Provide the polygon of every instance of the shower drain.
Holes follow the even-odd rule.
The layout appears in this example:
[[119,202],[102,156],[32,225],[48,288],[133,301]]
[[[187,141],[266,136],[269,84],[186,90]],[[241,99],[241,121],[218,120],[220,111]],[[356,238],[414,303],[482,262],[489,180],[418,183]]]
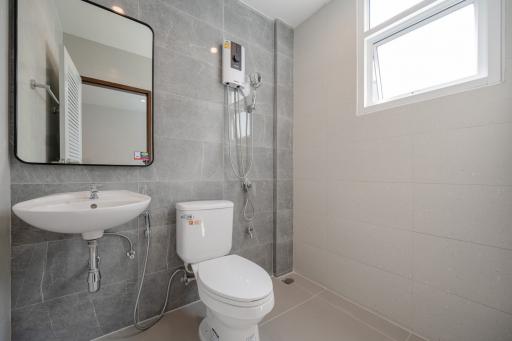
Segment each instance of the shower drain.
[[290,285],[294,283],[294,279],[292,278],[286,278],[282,280],[282,282],[288,285]]

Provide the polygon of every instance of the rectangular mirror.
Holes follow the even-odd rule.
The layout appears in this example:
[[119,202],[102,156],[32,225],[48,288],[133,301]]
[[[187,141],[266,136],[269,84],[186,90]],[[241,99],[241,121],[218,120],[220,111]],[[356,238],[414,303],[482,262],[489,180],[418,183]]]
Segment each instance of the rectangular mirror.
[[15,141],[17,158],[23,162],[41,164],[67,164],[146,166],[153,162],[153,30],[145,24],[84,0],[18,0],[13,3],[17,13],[15,51],[16,88],[15,93],[16,114]]

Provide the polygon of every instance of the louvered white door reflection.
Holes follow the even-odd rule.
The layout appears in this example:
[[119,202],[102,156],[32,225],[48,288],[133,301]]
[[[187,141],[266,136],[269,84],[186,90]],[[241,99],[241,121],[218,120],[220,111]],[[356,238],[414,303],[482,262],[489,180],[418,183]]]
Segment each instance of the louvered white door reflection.
[[63,45],[61,56],[60,81],[61,104],[60,111],[60,154],[61,162],[68,163],[82,163],[82,84],[81,77],[66,48]]

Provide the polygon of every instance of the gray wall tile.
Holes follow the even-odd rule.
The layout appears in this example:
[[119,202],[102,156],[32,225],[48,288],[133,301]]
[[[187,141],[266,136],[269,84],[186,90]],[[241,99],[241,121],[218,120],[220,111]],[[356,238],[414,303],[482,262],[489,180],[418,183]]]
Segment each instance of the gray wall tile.
[[159,123],[155,125],[155,135],[176,139],[222,143],[224,134],[224,108],[222,104],[196,100],[166,92],[157,95],[160,100],[156,101],[155,114],[155,121]]
[[139,1],[137,0],[96,0],[95,2],[98,4],[108,8],[112,8],[113,5],[121,7],[124,11],[126,15],[136,18],[138,18],[139,14]]
[[46,299],[50,299],[87,290],[86,284],[87,282],[88,258],[88,248],[86,242],[80,239],[70,239],[61,241],[53,241],[48,243],[47,259],[45,271],[45,275],[43,279],[43,294]]
[[290,118],[293,118],[293,88],[288,86],[278,85],[276,89],[277,97],[278,98],[277,103],[277,111],[278,117],[282,116]]
[[273,51],[274,39],[274,35],[273,22],[250,8],[244,4],[236,0],[225,0],[224,15],[224,26],[226,31],[230,33],[235,34],[241,38],[248,41],[259,45],[269,51]]
[[[211,54],[210,47],[219,47],[222,43],[222,33],[221,26],[213,26],[203,21],[186,14],[169,5],[167,1],[154,0],[140,2],[141,19],[151,25],[155,33],[155,42],[157,47],[161,47],[173,49],[180,47],[176,51],[187,56],[211,65],[219,66],[220,61],[220,54]],[[156,55],[165,57],[157,51]]]
[[276,228],[277,233],[276,235],[278,244],[281,243],[288,242],[293,240],[293,211],[290,209],[279,209],[277,215],[277,223],[276,221],[277,230]]
[[[147,275],[145,281],[141,296],[139,315],[141,320],[143,320],[156,315],[160,313],[165,297],[169,281],[170,275],[169,271],[163,271]],[[181,273],[175,276],[171,289],[172,293],[165,311],[168,311],[180,306],[190,303],[198,299],[197,290],[195,283],[186,286],[180,280]],[[169,270],[174,271],[174,269]]]
[[93,305],[88,294],[77,294],[59,298],[45,303],[44,305],[47,307],[50,320],[55,339],[60,340],[87,341],[102,335]]
[[[202,166],[201,162],[203,150],[203,146],[201,142],[172,139],[161,137],[155,137],[155,159],[158,160],[151,168],[147,168],[148,171],[153,171],[153,176],[155,180],[164,181],[169,181],[190,180],[201,179]],[[166,148],[160,148],[164,146]]]
[[[13,203],[53,193],[86,190],[89,183],[103,184],[102,190],[123,189],[148,193],[152,198],[152,246],[141,304],[141,318],[156,315],[161,309],[170,272],[183,264],[176,253],[175,203],[180,201],[222,199],[234,200],[235,204],[233,251],[258,263],[270,273],[273,269],[274,189],[275,166],[274,161],[274,22],[235,0],[96,0],[105,6],[120,5],[131,16],[138,17],[152,26],[155,32],[155,163],[148,168],[55,166],[26,165],[11,157]],[[126,257],[128,246],[124,239],[110,236],[100,239],[99,251],[101,257],[102,287],[98,293],[87,294],[88,244],[78,236],[46,232],[28,225],[12,215],[13,269],[13,310],[13,340],[74,340],[89,339],[132,324],[132,310],[145,252],[144,219],[140,218],[110,230],[125,234],[134,242],[137,253],[135,261]],[[256,233],[254,240],[248,237],[241,213],[244,198],[238,181],[233,175],[228,160],[225,131],[224,94],[220,73],[221,55],[210,53],[210,47],[220,47],[224,38],[240,41],[247,49],[247,72],[259,71],[265,83],[259,88],[255,118],[255,162],[250,177],[253,182]],[[167,311],[198,299],[196,283],[186,286],[176,282]],[[290,89],[282,87],[283,98],[276,103],[281,113],[291,120]],[[290,208],[289,196],[291,183],[280,182],[279,208]],[[283,32],[278,40],[289,45],[290,32]],[[277,136],[282,141],[289,141],[288,130]],[[291,249],[287,245],[285,262],[289,261]]]
[[45,268],[47,247],[47,243],[42,243],[38,244],[17,246],[12,248],[12,275],[11,279],[12,293],[12,307],[15,309],[25,306],[42,302],[42,294],[41,285]]
[[293,46],[294,36],[294,32],[293,28],[289,26],[280,20],[276,20],[276,40],[278,48],[278,53],[281,53],[293,59],[293,52],[294,44]]
[[293,83],[293,59],[288,57],[284,55],[277,51],[277,64],[276,66],[278,74],[277,77],[277,85],[279,85],[287,87],[291,87]]
[[201,172],[201,180],[224,180],[224,156],[223,152],[224,148],[222,144],[204,143],[202,145]]
[[277,124],[277,149],[285,149],[291,151],[293,147],[292,142],[293,144],[293,121],[285,117],[278,117]]
[[[48,247],[46,267],[43,282],[43,292],[45,299],[55,298],[87,290],[87,282],[88,260],[89,250],[86,241],[77,238],[66,240],[49,242]],[[126,255],[128,248],[124,240],[117,237],[104,236],[99,242],[98,251],[101,258],[100,268],[102,273],[102,284],[106,284],[118,282],[124,280],[137,278],[138,261],[129,259]],[[137,238],[136,233],[130,231],[123,233],[136,242]]]
[[223,27],[223,0],[167,0],[167,3],[199,19],[208,23],[213,26],[219,27]]
[[283,209],[288,210],[293,208],[293,180],[277,180],[277,186],[276,190],[277,194],[277,209],[279,210]]
[[12,339],[18,341],[39,341],[56,340],[56,337],[52,329],[48,310],[46,306],[42,304],[36,304],[38,305],[33,305],[20,309],[16,309],[12,311]]
[[275,101],[276,111],[275,122],[276,126],[275,133],[275,168],[276,178],[274,221],[275,226],[274,255],[274,272],[280,275],[292,271],[293,267],[293,244],[291,240],[293,233],[293,221],[291,214],[293,207],[293,157],[292,153],[293,145],[293,46],[294,33],[292,28],[277,19],[275,25],[275,40],[276,94]]
[[276,258],[275,271],[276,275],[283,275],[292,271],[293,267],[293,241],[286,241],[288,242],[279,243],[277,244],[276,251],[275,260]]
[[273,268],[273,243],[270,243],[262,245],[257,245],[250,247],[244,249],[237,252],[237,254],[254,262],[259,265],[268,272],[272,274]]
[[174,224],[169,227],[169,242],[168,253],[167,257],[168,269],[173,269],[178,268],[178,267],[183,265],[183,262],[179,257],[177,253],[176,236],[176,225]]
[[278,161],[277,170],[277,178],[280,179],[292,179],[293,177],[293,156],[290,150],[277,150],[277,157]]
[[[168,70],[168,72],[155,72],[155,88],[162,92],[167,92],[189,97],[196,99],[209,101],[217,103],[223,103],[224,95],[224,88],[221,83],[220,70],[219,64],[214,66],[207,63],[175,51],[174,49],[160,47],[155,49],[155,68],[158,70]],[[154,100],[158,102],[158,97]]]
[[106,334],[132,324],[133,322],[133,312],[137,290],[137,282],[124,281],[123,282],[102,286],[101,290],[97,293],[89,295],[92,303],[93,303],[94,308],[102,333]]
[[[170,226],[163,225],[165,226],[152,226],[150,238],[150,246],[147,265],[146,273],[152,273],[166,270],[168,262],[167,259],[169,243]],[[139,233],[139,242],[138,260],[140,265],[139,269],[141,275],[142,274],[144,261],[146,255],[147,245],[147,240],[142,227]]]

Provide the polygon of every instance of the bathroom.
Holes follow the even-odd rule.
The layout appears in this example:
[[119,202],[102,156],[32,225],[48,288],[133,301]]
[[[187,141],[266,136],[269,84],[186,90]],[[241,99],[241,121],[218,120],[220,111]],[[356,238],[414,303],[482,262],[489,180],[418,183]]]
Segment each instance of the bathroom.
[[512,6],[508,0],[345,0],[0,0],[0,189],[0,339],[4,341],[73,340],[282,341],[512,341]]

